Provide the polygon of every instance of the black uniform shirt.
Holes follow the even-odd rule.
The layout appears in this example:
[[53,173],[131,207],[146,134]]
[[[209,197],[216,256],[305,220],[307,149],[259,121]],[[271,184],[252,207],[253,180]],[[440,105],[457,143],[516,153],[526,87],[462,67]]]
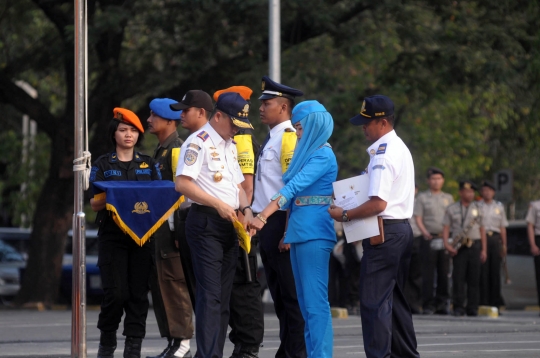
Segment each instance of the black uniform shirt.
[[162,145],[158,145],[154,152],[153,158],[158,162],[160,171],[162,176],[163,180],[169,180],[174,182],[176,175],[176,168],[179,156],[180,150],[183,143],[183,140],[179,138],[179,134],[175,131],[166,139]]
[[[116,152],[112,152],[101,156],[93,163],[90,176],[90,183],[98,181],[144,181],[161,180],[161,175],[158,164],[149,156],[136,152],[131,162],[121,162],[118,158]],[[123,231],[116,225],[106,209],[102,209],[97,216],[96,221],[100,226],[99,235],[106,234],[117,234],[124,235]]]

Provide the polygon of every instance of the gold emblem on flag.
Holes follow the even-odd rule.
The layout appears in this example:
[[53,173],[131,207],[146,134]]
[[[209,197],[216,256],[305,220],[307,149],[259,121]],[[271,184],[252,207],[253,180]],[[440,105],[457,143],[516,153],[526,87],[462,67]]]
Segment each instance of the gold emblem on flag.
[[148,204],[145,202],[136,202],[134,206],[134,211],[133,209],[132,213],[143,214],[151,212],[148,209]]

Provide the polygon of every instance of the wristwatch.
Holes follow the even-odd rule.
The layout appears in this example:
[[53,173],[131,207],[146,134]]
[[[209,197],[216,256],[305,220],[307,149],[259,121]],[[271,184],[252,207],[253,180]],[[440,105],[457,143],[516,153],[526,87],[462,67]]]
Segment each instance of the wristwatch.
[[342,222],[346,222],[350,221],[347,213],[347,210],[343,210],[342,215]]

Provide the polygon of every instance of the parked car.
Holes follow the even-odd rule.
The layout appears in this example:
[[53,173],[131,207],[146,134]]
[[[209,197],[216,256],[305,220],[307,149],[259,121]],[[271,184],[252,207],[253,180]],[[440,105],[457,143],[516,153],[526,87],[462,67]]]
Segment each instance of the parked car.
[[512,309],[521,309],[527,306],[536,306],[538,302],[536,287],[534,263],[533,258],[530,252],[530,247],[527,234],[527,224],[525,220],[517,220],[509,222],[507,229],[507,272],[511,283],[505,283],[504,267],[502,278],[502,294],[506,303],[506,307]]
[[[7,300],[17,294],[20,288],[20,278],[24,273],[27,258],[31,229],[11,228],[0,228],[0,242],[9,247],[12,262],[2,263],[0,252],[0,278],[1,280],[3,271],[9,280],[10,285],[3,285],[9,294],[3,295],[2,281],[0,281],[0,300]],[[97,263],[97,253],[98,247],[97,230],[86,230],[86,282],[87,299],[88,303],[99,303],[103,295],[101,287],[101,280]],[[66,251],[63,257],[62,270],[59,288],[59,301],[63,303],[71,303],[72,277],[73,268],[72,245],[72,233],[70,229],[66,245]],[[0,251],[3,249],[0,243]]]
[[16,295],[20,288],[20,278],[19,271],[25,264],[24,258],[16,249],[0,239],[0,303],[4,304],[12,299]]

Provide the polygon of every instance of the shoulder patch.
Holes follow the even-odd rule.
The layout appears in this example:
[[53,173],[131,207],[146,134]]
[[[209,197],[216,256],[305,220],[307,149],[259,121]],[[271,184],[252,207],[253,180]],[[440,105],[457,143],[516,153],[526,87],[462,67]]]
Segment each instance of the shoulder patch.
[[384,170],[385,168],[385,166],[381,165],[374,165],[372,168],[372,170],[379,169]]
[[192,148],[198,151],[202,150],[201,149],[201,147],[194,143],[191,143],[186,147],[191,148]]
[[202,131],[196,136],[202,139],[204,141],[205,141],[209,138],[209,134],[207,132],[203,131]]
[[192,149],[187,149],[185,154],[184,163],[189,166],[193,165],[197,160],[198,156],[199,153],[196,151]]
[[382,143],[384,144],[380,144],[377,150],[376,155],[380,154],[384,154],[386,150],[387,146],[387,143]]
[[165,149],[162,154],[162,157],[166,156],[166,155],[168,151],[169,150]]

